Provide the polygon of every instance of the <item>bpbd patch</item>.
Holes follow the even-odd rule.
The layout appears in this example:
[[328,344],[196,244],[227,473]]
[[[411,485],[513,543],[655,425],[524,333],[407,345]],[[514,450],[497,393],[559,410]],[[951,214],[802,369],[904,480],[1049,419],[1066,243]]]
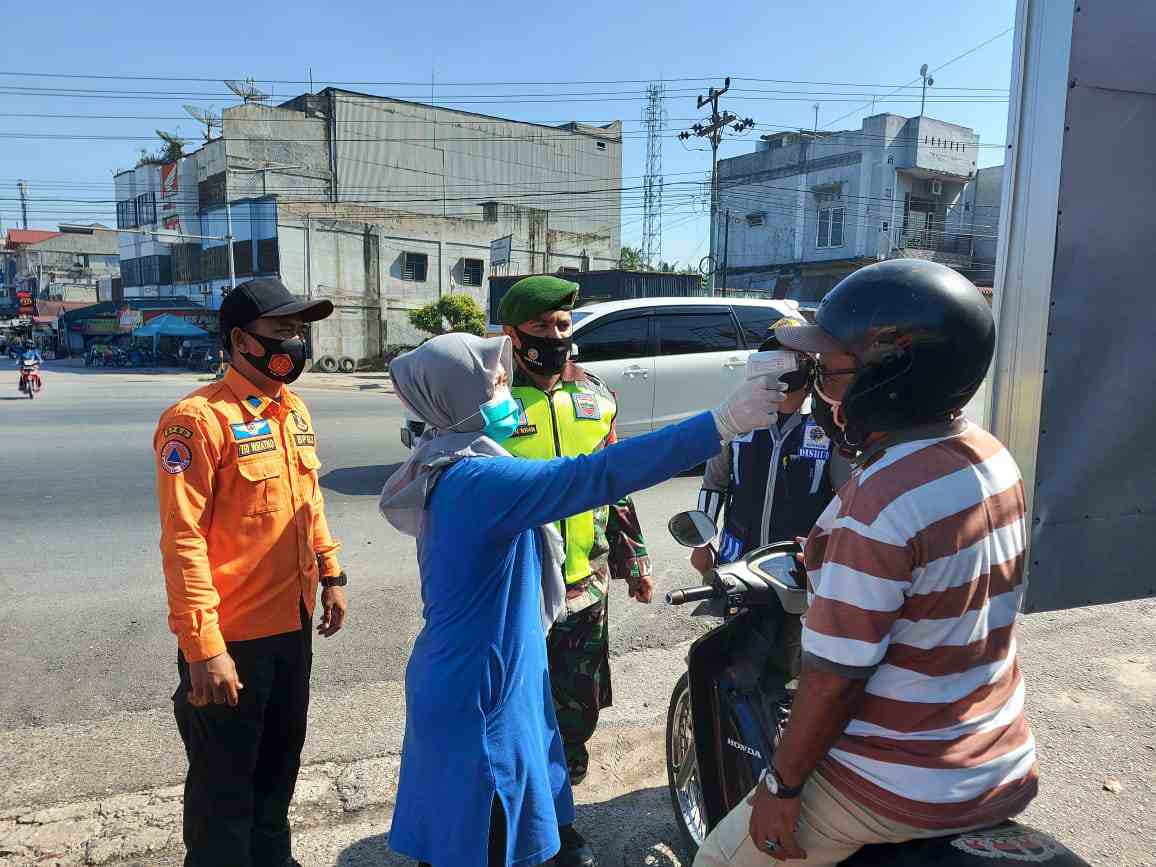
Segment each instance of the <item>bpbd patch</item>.
[[175,439],[170,439],[160,449],[160,459],[162,468],[171,475],[176,475],[184,472],[191,465],[192,457],[189,447],[182,441]]
[[798,451],[798,456],[819,460],[825,460],[830,456],[831,442],[824,430],[812,420],[808,420],[803,432],[803,439]]
[[571,395],[574,407],[575,415],[576,419],[595,420],[600,420],[602,416],[601,409],[596,395],[584,392],[573,392]]
[[294,436],[295,444],[299,447],[315,447],[315,434],[310,434],[296,433]]
[[269,420],[258,420],[253,422],[243,423],[232,423],[230,426],[232,430],[235,441],[239,442],[263,436],[271,436],[271,430]]
[[174,436],[180,436],[190,440],[193,436],[193,432],[186,427],[179,425],[170,425],[164,429],[164,435],[166,438]]

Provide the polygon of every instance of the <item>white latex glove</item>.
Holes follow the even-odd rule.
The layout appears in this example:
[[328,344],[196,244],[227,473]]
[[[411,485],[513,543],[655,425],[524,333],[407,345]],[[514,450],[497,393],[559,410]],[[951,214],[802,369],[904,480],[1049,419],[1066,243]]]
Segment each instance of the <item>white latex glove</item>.
[[716,425],[723,442],[727,442],[753,430],[767,428],[776,418],[779,407],[785,398],[786,386],[776,378],[764,376],[745,380],[713,413]]

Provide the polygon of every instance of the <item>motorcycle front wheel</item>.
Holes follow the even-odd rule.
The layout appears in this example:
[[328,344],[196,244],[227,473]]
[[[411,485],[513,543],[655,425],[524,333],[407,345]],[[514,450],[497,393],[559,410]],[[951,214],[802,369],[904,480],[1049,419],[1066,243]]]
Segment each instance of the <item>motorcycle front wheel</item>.
[[669,792],[681,835],[689,855],[695,853],[707,836],[707,821],[697,760],[692,720],[688,673],[684,673],[674,688],[668,711],[666,737],[666,749]]

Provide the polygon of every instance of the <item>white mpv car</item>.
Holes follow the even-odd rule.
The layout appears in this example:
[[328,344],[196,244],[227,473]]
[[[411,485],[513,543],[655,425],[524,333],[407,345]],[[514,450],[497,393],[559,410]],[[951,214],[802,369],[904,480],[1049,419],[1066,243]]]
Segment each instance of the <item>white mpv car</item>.
[[[769,326],[785,315],[800,316],[797,302],[786,300],[668,297],[634,299],[591,304],[575,309],[573,341],[578,351],[573,360],[608,384],[618,398],[617,432],[621,438],[648,432],[715,407],[743,380],[747,356],[766,339]],[[407,418],[401,432],[402,443],[409,447],[418,440],[423,424]]]

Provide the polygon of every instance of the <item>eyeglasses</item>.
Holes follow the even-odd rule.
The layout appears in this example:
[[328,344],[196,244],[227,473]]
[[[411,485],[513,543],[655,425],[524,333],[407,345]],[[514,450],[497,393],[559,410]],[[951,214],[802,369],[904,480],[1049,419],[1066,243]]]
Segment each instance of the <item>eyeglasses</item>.
[[816,361],[814,368],[816,380],[821,384],[825,378],[858,373],[862,367],[838,368],[828,368]]

